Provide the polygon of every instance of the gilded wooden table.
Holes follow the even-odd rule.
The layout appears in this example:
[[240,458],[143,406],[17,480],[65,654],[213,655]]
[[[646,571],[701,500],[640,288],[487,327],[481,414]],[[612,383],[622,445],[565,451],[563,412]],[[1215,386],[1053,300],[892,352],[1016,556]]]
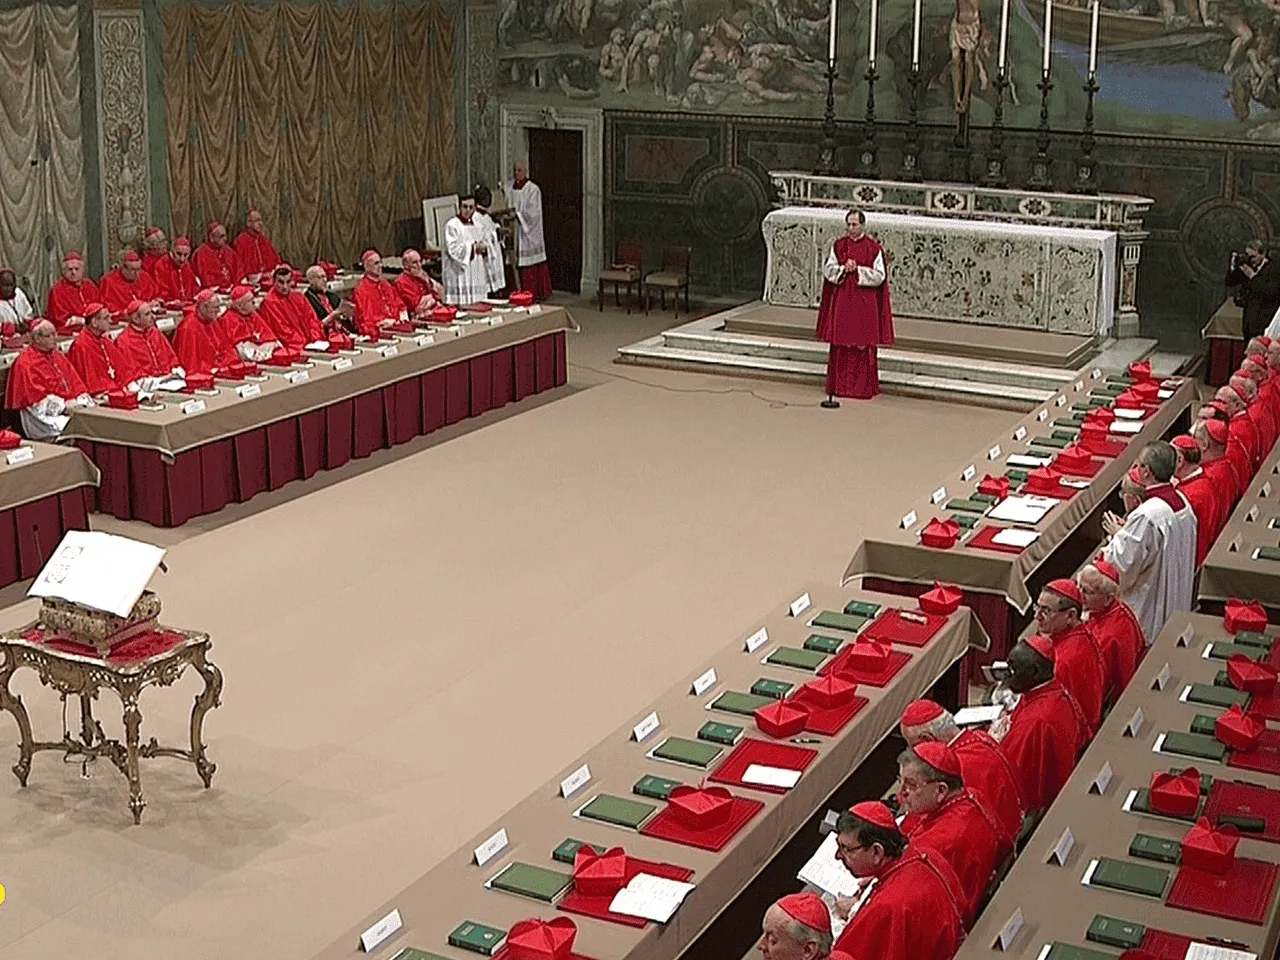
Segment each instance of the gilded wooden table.
[[[206,713],[219,705],[223,681],[221,671],[207,657],[212,642],[207,634],[160,627],[120,643],[104,658],[92,647],[70,641],[36,622],[15,631],[0,636],[0,709],[13,714],[20,732],[19,759],[12,769],[22,786],[26,787],[33,754],[43,751],[61,751],[67,756],[84,756],[86,763],[101,756],[110,760],[128,779],[130,791],[129,805],[136,825],[145,807],[138,760],[162,756],[181,758],[193,764],[208,789],[217,765],[208,759],[201,734]],[[168,687],[177,681],[190,667],[204,679],[205,687],[195,698],[190,719],[190,749],[161,746],[154,737],[142,744],[140,695],[147,686]],[[78,739],[67,728],[59,741],[36,741],[22,698],[9,690],[11,677],[23,666],[36,670],[42,683],[64,697],[80,697],[81,729]],[[113,690],[122,703],[125,743],[106,737],[91,708],[102,688]]]

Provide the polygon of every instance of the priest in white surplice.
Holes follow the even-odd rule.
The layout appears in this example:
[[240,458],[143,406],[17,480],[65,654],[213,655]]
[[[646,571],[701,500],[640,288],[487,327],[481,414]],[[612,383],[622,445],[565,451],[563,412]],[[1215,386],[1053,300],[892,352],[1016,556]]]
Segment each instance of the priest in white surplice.
[[483,301],[491,295],[492,259],[501,267],[501,250],[489,240],[487,225],[475,222],[476,206],[474,196],[460,197],[458,214],[446,224],[442,268],[445,302],[454,305],[467,305]]
[[1120,487],[1127,514],[1123,521],[1109,512],[1103,516],[1103,529],[1111,538],[1102,551],[1104,558],[1116,566],[1121,574],[1121,598],[1130,606],[1141,625],[1149,645],[1173,614],[1192,610],[1198,521],[1188,502],[1170,483],[1177,456],[1171,445],[1162,441],[1150,444],[1139,454],[1138,465],[1128,472]]
[[514,182],[507,187],[507,202],[516,215],[518,224],[517,245],[519,270],[522,289],[533,294],[536,301],[548,300],[552,293],[551,278],[547,264],[546,248],[544,236],[542,194],[537,184],[528,179],[527,167],[522,163],[517,163],[514,168]]

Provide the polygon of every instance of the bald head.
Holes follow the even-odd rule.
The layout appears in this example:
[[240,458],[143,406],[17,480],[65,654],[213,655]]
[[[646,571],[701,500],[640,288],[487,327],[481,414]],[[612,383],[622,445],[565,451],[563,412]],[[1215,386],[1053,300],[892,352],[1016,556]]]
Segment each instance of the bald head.
[[322,267],[318,265],[312,265],[306,269],[305,276],[311,289],[324,290],[327,285],[327,275]]

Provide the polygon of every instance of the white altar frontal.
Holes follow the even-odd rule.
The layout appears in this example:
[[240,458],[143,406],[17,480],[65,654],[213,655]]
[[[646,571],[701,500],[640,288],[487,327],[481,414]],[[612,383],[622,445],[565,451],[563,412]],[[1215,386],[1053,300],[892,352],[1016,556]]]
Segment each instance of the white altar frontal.
[[[875,209],[865,211],[868,230],[885,248],[889,268],[894,314],[921,319],[998,326],[1102,338],[1112,332],[1117,298],[1117,233],[1113,230],[884,212]],[[833,241],[845,231],[846,208],[832,206],[787,206],[768,212],[761,227],[768,251],[764,301],[781,306],[817,308],[822,293],[821,269]]]

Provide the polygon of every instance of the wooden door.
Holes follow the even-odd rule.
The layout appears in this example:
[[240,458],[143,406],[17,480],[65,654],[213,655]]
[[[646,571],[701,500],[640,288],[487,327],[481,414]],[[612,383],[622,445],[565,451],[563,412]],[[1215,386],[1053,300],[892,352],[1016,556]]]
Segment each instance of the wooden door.
[[527,130],[529,141],[529,175],[542,191],[544,230],[549,271],[554,289],[579,294],[582,271],[583,204],[582,131],[539,129]]

